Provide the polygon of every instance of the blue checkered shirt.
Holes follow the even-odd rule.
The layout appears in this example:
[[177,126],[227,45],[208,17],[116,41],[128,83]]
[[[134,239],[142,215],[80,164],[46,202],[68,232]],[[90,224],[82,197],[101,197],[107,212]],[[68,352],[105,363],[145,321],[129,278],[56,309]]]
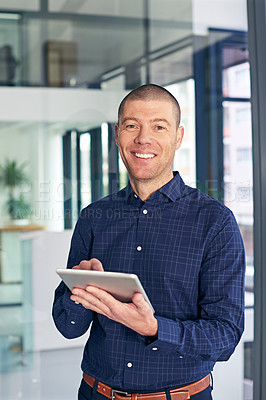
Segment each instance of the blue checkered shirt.
[[67,267],[71,268],[82,260],[87,260],[95,257],[101,261],[106,271],[113,271],[133,273],[138,275],[155,310],[155,316],[158,321],[158,338],[153,341],[124,326],[71,301],[69,291],[62,281],[56,290],[52,316],[58,329],[67,339],[76,338],[87,332],[92,322],[90,334],[84,350],[82,371],[116,389],[143,392],[181,386],[200,379],[211,371],[216,361],[226,361],[233,352],[242,335],[244,324],[244,278],[245,262],[243,242],[235,219],[230,210],[216,200],[184,184],[178,172],[174,178],[144,202],[134,193],[130,185],[117,193],[102,199],[90,205],[82,211],[73,234]]

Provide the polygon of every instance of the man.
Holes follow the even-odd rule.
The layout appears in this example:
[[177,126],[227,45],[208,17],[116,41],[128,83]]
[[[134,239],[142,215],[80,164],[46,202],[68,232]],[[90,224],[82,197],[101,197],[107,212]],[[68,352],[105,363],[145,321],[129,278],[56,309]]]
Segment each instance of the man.
[[125,398],[149,400],[211,399],[210,374],[216,361],[226,361],[233,352],[243,332],[244,262],[244,250],[240,233],[231,211],[217,201],[184,184],[179,174],[172,171],[173,158],[182,141],[184,130],[180,125],[180,107],[175,98],[163,88],[156,85],[144,85],[130,92],[121,103],[115,128],[115,139],[129,175],[129,185],[119,192],[90,205],[82,211],[74,231],[67,268],[92,269],[134,273],[138,275],[155,310],[154,314],[140,293],[136,293],[129,304],[122,303],[103,290],[89,286],[84,290],[75,288],[71,294],[62,282],[56,290],[53,313],[56,326],[65,337],[72,338],[83,335],[92,324],[90,335],[85,347],[82,364],[83,378],[79,391],[79,399],[121,399]]

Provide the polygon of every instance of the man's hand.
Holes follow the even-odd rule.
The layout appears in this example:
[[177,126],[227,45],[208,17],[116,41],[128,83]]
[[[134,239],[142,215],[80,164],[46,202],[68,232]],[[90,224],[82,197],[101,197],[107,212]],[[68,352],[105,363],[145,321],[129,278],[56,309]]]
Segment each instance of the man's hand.
[[77,288],[72,289],[71,301],[72,300],[81,304],[86,308],[90,309],[126,326],[140,334],[146,336],[155,336],[158,331],[158,324],[149,305],[145,300],[142,294],[138,293],[134,294],[132,299],[132,303],[123,303],[117,300],[109,293],[101,289],[91,286],[87,286],[86,290]]
[[102,264],[98,259],[94,258],[93,259],[87,260],[85,260],[81,261],[79,265],[73,267],[73,269],[87,270],[91,270],[104,271]]

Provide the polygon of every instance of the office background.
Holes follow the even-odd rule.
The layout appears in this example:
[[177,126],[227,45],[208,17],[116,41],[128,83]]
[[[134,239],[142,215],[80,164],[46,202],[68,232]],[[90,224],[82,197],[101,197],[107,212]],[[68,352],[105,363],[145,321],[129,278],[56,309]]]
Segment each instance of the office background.
[[24,399],[58,400],[75,398],[81,375],[80,363],[85,336],[72,342],[60,337],[51,320],[51,307],[54,289],[59,282],[54,269],[65,266],[72,230],[80,210],[89,203],[125,185],[128,179],[114,141],[114,125],[120,100],[131,89],[143,83],[156,83],[164,86],[175,95],[181,104],[185,138],[182,147],[176,154],[174,169],[178,169],[187,184],[194,186],[224,202],[235,214],[245,243],[247,263],[246,280],[246,329],[240,344],[229,362],[217,364],[214,373],[214,399],[266,399],[265,375],[266,361],[264,332],[266,299],[263,289],[266,282],[264,244],[266,218],[263,203],[265,196],[264,158],[265,94],[265,0],[133,0],[26,0],[0,0],[0,296],[0,397],[5,400]]

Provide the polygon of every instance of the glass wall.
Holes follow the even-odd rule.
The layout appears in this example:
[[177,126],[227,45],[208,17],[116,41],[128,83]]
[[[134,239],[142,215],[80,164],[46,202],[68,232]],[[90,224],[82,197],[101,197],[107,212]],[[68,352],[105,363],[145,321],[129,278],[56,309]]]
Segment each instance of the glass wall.
[[[125,80],[116,81],[116,85],[121,89],[124,82],[128,88],[146,80],[150,72],[153,80],[157,71],[149,71],[149,62],[152,53],[178,43],[192,34],[191,2],[182,0],[176,1],[167,0],[166,8],[162,14],[160,1],[142,0],[137,0],[133,3],[128,1],[116,0],[87,0],[74,2],[62,1],[42,1],[40,8],[35,4],[36,8],[17,4],[19,14],[9,13],[9,6],[0,5],[2,11],[1,18],[2,31],[1,46],[8,46],[15,59],[13,75],[6,83],[22,86],[76,87],[95,88],[106,87],[109,80],[118,75],[124,75]],[[190,63],[187,59],[188,54],[181,54],[177,57],[168,56],[168,74],[164,73],[167,82],[177,79],[177,73],[171,77],[171,66],[182,58],[184,65]],[[2,62],[10,67],[11,61],[8,56],[4,56]],[[162,69],[162,63],[157,64],[157,68]],[[184,76],[179,70],[179,74],[182,80]],[[171,8],[172,14],[168,14]]]
[[253,380],[254,377],[252,372],[251,363],[253,355],[253,333],[251,327],[253,323],[254,289],[254,264],[253,231],[253,174],[252,151],[251,111],[250,98],[250,85],[249,62],[242,62],[239,60],[237,64],[225,68],[223,78],[225,82],[223,90],[225,93],[223,104],[223,134],[224,156],[224,203],[234,212],[244,241],[246,254],[246,291],[245,295],[246,307],[246,323],[248,327],[245,334],[246,339],[244,343],[244,398],[248,399],[252,398]]
[[[150,82],[165,86],[180,102],[185,133],[184,143],[174,159],[174,169],[179,171],[187,184],[195,186],[224,202],[235,214],[244,239],[247,258],[246,293],[246,329],[240,344],[228,363],[218,363],[214,371],[214,400],[252,399],[252,375],[251,360],[253,345],[253,214],[252,149],[250,98],[249,57],[247,49],[247,13],[245,0],[235,2],[195,0],[80,0],[73,2],[62,0],[17,1],[10,2],[1,0],[0,5],[0,159],[1,174],[12,169],[15,176],[15,186],[1,180],[0,193],[0,398],[7,400],[19,398],[50,400],[74,399],[81,376],[79,366],[85,337],[70,342],[62,338],[56,330],[51,319],[51,307],[53,292],[59,281],[55,273],[56,268],[65,266],[73,227],[81,209],[91,202],[126,185],[128,177],[114,142],[114,125],[117,119],[117,108],[124,95],[138,85]],[[54,378],[67,359],[69,367],[66,375],[58,378],[58,386],[54,385]]]

